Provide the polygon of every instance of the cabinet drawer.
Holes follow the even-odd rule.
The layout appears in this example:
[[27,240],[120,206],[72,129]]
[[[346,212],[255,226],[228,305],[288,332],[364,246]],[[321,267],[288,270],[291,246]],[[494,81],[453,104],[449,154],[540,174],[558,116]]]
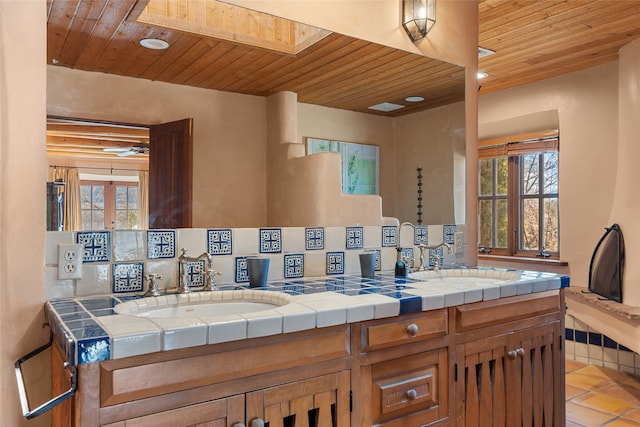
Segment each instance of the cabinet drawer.
[[512,297],[489,301],[459,306],[455,308],[456,317],[455,321],[456,331],[461,332],[478,328],[501,324],[508,322],[545,314],[561,311],[561,298],[557,290]]
[[447,311],[444,309],[440,310],[424,312],[413,315],[379,321],[368,322],[362,325],[362,342],[361,349],[365,351],[418,341],[446,335],[448,326],[447,323]]
[[375,425],[394,425],[399,422],[403,425],[413,425],[409,420],[417,416],[420,420],[420,424],[425,424],[446,416],[447,410],[447,378],[446,369],[447,353],[446,349],[440,349],[379,363],[373,365],[372,374],[372,418]]

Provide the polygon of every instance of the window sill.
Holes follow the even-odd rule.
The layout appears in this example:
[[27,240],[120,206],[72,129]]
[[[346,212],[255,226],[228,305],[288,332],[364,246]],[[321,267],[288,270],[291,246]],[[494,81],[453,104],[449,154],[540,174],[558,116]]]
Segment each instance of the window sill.
[[534,264],[550,264],[556,266],[568,266],[568,262],[556,259],[544,258],[520,257],[513,256],[495,255],[478,255],[478,260],[489,260],[509,262],[527,263]]

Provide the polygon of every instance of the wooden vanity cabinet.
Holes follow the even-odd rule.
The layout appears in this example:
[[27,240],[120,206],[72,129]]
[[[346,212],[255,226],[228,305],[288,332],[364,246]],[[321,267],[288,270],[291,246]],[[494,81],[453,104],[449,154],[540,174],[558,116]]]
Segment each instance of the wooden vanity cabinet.
[[352,382],[354,386],[352,426],[422,426],[446,420],[449,414],[448,402],[449,362],[448,339],[448,317],[446,309],[401,316],[397,318],[366,322],[354,328],[352,335],[354,349],[360,349],[356,357],[358,365],[352,368]]
[[66,408],[67,414],[59,414],[65,408],[55,409],[54,420],[68,419],[68,424],[53,424],[77,427],[130,427],[187,426],[234,427],[251,426],[253,422],[268,422],[269,427],[287,426],[288,420],[296,419],[296,426],[316,425],[321,426],[348,427],[350,423],[350,325],[334,327],[207,346],[196,347],[111,360],[93,364],[79,365],[79,379],[78,390]]
[[564,302],[562,292],[550,291],[540,293],[466,305],[450,309],[450,317],[455,320],[455,362],[454,369],[455,405],[454,412],[457,426],[559,426],[563,425],[565,419],[563,334],[564,330]]

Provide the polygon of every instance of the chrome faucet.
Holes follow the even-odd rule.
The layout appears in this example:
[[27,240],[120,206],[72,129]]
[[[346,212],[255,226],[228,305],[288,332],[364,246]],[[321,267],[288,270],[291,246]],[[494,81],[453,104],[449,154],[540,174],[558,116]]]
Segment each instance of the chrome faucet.
[[[452,253],[452,248],[447,242],[443,242],[435,245],[426,245],[421,243],[419,246],[420,252],[420,266],[418,270],[419,271],[425,270],[424,263],[424,251],[426,250],[437,249],[441,247],[446,247],[448,251],[448,255]],[[440,258],[439,254],[434,256],[435,259],[433,271],[438,271],[440,267]]]
[[398,253],[398,261],[402,260],[404,263],[406,267],[406,271],[407,272],[402,275],[406,275],[406,273],[410,273],[411,271],[409,267],[408,259],[409,258],[405,257],[401,260],[401,253],[402,249],[401,244],[401,231],[404,225],[405,226],[410,226],[415,232],[415,227],[412,223],[408,222],[404,222],[399,225],[398,229],[397,242],[396,249]]
[[202,289],[204,291],[218,290],[215,281],[215,275],[220,275],[220,273],[213,270],[213,260],[211,255],[207,252],[203,253],[197,257],[191,257],[187,256],[187,249],[181,249],[182,254],[178,257],[179,269],[179,279],[176,293],[187,293],[191,292],[190,281],[187,266],[187,264],[191,262],[199,262],[203,260],[205,261],[205,267],[203,272],[204,276],[204,285]]

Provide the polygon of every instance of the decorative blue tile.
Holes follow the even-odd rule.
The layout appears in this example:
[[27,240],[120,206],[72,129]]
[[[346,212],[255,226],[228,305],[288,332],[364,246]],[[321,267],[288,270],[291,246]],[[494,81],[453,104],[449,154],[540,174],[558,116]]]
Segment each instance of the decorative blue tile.
[[235,257],[235,283],[244,283],[249,282],[248,270],[247,265],[247,261],[246,257]]
[[380,248],[375,250],[376,254],[376,260],[375,271],[381,271],[381,252]]
[[592,345],[601,346],[602,346],[602,335],[599,333],[593,332],[589,332],[588,335],[588,343]]
[[393,247],[397,246],[398,242],[398,228],[395,226],[382,226],[382,247]]
[[430,268],[435,266],[436,259],[440,260],[439,261],[439,265],[442,266],[443,259],[444,253],[443,247],[442,246],[435,249],[429,249],[429,254],[428,259]]
[[604,340],[604,347],[609,348],[617,349],[618,344],[617,343],[616,341],[605,335],[603,338]]
[[175,234],[176,236],[175,230],[167,230],[163,231],[153,230],[147,230],[147,258],[151,259],[168,258],[175,258],[175,241],[176,243]]
[[205,260],[200,260],[202,261],[188,262],[186,264],[186,274],[188,282],[190,287],[198,287],[204,285],[204,280]]
[[77,232],[76,237],[76,243],[83,245],[83,263],[96,262],[108,262],[110,259],[111,248],[110,241],[110,231],[91,231],[89,232]]
[[104,338],[99,338],[80,340],[78,342],[78,364],[93,363],[110,359],[110,341],[108,337]]
[[324,227],[315,227],[313,228],[305,228],[305,243],[306,250],[320,250],[324,249]]
[[228,229],[212,229],[208,230],[207,243],[208,252],[212,255],[232,255],[232,230],[227,228]]
[[288,254],[284,256],[284,278],[287,279],[296,278],[300,278],[304,276],[304,254]]
[[121,263],[121,264],[112,264],[113,288],[113,293],[134,292],[138,292],[143,290],[143,284],[144,268],[143,263]]
[[450,244],[454,244],[455,240],[456,225],[444,225],[443,228],[443,241],[446,243]]
[[561,288],[568,288],[570,285],[570,276],[561,276],[560,281],[561,279]]
[[326,252],[326,275],[340,274],[344,274],[344,252]]
[[414,243],[416,246],[420,244],[428,244],[428,226],[415,226],[414,229]]
[[407,266],[412,269],[414,265],[414,252],[413,248],[402,248],[401,253],[401,257],[404,261],[406,259]]
[[587,332],[583,331],[575,330],[574,333],[574,340],[577,342],[587,344]]
[[363,236],[364,234],[362,226],[357,226],[353,227],[346,227],[346,249],[360,249],[364,247]]
[[281,253],[282,249],[282,237],[281,228],[260,228],[260,253]]
[[573,341],[574,339],[574,330],[569,328],[565,328],[565,340],[568,341]]

